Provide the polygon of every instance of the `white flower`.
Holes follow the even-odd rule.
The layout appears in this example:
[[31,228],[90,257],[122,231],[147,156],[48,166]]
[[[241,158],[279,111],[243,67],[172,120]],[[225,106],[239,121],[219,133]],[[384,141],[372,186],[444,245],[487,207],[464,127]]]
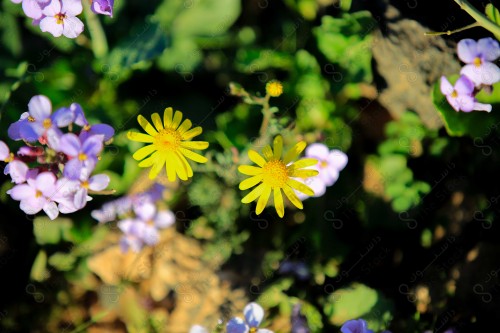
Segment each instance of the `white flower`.
[[258,328],[264,316],[264,311],[262,307],[256,303],[252,302],[252,303],[247,304],[244,310],[245,321],[238,317],[233,318],[226,324],[227,333],[274,333],[267,329]]

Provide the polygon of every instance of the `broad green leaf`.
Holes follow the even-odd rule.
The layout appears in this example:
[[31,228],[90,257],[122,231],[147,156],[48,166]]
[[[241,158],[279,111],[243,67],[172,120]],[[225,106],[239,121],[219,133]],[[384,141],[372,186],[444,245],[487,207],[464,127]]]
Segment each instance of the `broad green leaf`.
[[71,234],[72,220],[67,218],[57,218],[54,220],[50,220],[48,217],[42,216],[35,218],[34,223],[34,233],[37,244],[43,245],[48,244],[56,244],[62,241],[71,241]]
[[46,271],[47,259],[47,255],[45,251],[44,250],[40,250],[37,255],[33,263],[31,270],[30,276],[32,280],[40,282],[46,280],[48,276],[47,275]]
[[48,263],[55,268],[60,271],[67,271],[71,270],[74,266],[76,259],[72,254],[70,254],[59,252],[55,253],[49,257]]
[[369,328],[376,331],[385,328],[387,320],[389,319],[393,306],[381,293],[362,284],[354,283],[348,287],[340,289],[332,293],[328,298],[323,310],[333,325],[340,326],[348,320],[360,318],[367,320]]

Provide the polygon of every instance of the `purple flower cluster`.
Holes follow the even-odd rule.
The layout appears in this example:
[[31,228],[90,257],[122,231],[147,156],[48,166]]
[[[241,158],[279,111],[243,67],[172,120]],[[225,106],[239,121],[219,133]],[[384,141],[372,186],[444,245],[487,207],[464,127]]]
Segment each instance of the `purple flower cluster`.
[[159,210],[156,204],[162,197],[164,186],[156,183],[150,190],[142,193],[123,197],[107,203],[99,210],[95,210],[91,212],[92,217],[102,223],[114,221],[118,219],[118,227],[124,234],[120,242],[121,250],[125,253],[130,249],[135,252],[139,252],[144,246],[151,246],[159,243],[159,230],[173,225],[175,221],[175,216],[170,210]]
[[[348,158],[346,154],[339,150],[331,150],[325,145],[321,143],[315,143],[308,146],[305,152],[305,156],[309,158],[314,158],[318,160],[318,163],[310,168],[313,169],[318,170],[319,174],[316,176],[308,178],[305,182],[308,186],[312,188],[314,192],[314,197],[320,197],[326,192],[326,188],[333,185],[337,180],[339,176],[339,172],[347,166]],[[296,190],[296,193],[302,201],[309,197],[308,196]],[[301,178],[297,180],[304,182]]]
[[[112,127],[104,124],[94,125],[89,125],[79,104],[74,103],[69,107],[64,107],[52,112],[52,106],[50,100],[42,95],[33,96],[28,104],[28,112],[23,113],[19,120],[10,125],[8,132],[10,138],[17,141],[23,141],[26,145],[21,147],[15,155],[4,142],[0,141],[0,160],[8,163],[3,172],[9,175],[16,185],[7,192],[14,200],[20,201],[20,207],[26,214],[35,214],[43,210],[51,219],[55,219],[60,213],[67,214],[82,209],[91,198],[88,191],[103,191],[108,185],[110,180],[108,176],[103,174],[91,175],[94,169],[105,142],[112,138],[114,131]],[[68,127],[68,133],[64,133],[62,129]],[[80,129],[75,132],[76,126]]]
[[500,81],[500,68],[494,63],[500,55],[500,47],[498,42],[492,38],[488,37],[475,41],[471,39],[464,39],[459,42],[457,46],[457,53],[461,61],[465,63],[464,67],[460,71],[461,76],[453,86],[446,77],[442,76],[440,85],[441,91],[446,97],[450,105],[457,111],[471,112],[472,110],[491,112],[492,105],[479,103],[474,96],[483,88],[487,91],[491,91],[492,85]]
[[[59,37],[63,35],[69,38],[75,38],[82,33],[84,26],[81,20],[77,16],[83,12],[82,0],[10,0],[15,3],[22,3],[22,8],[25,15],[33,20],[33,25],[38,25],[43,32],[49,32],[55,37]],[[91,7],[92,11],[98,14],[107,15],[112,17],[113,13],[114,0],[92,0]]]
[[[341,328],[341,332],[344,333],[374,333],[374,331],[369,329],[368,330],[368,325],[366,321],[363,319],[357,319],[355,320],[350,320],[344,323]],[[381,333],[392,333],[389,331],[384,331]]]

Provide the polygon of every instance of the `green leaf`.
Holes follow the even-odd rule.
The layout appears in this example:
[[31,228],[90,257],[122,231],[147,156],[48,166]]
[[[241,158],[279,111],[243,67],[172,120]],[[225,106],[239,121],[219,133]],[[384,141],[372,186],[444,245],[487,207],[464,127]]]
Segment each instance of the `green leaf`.
[[312,333],[319,332],[320,332],[323,327],[322,316],[320,312],[317,308],[310,304],[306,302],[302,302],[301,313],[307,318],[307,322],[310,329]]
[[[500,26],[500,13],[498,9],[490,3],[488,3],[485,8],[485,12],[487,17],[492,21],[498,25]],[[496,39],[500,39],[500,37],[499,35],[495,35]]]
[[73,255],[65,253],[60,252],[56,252],[51,256],[50,257],[48,261],[50,265],[60,271],[67,271],[71,270],[74,266],[76,259]]
[[327,302],[324,307],[324,312],[329,318],[330,322],[337,326],[340,326],[347,321],[352,319],[361,318],[367,320],[369,328],[376,331],[386,328],[386,320],[390,319],[391,313],[393,307],[391,302],[384,297],[381,293],[362,284],[355,283],[348,287],[340,289],[334,292],[328,297]]
[[47,255],[45,251],[44,250],[40,250],[35,259],[31,270],[30,276],[32,280],[40,282],[45,280],[48,277],[46,271],[47,259]]
[[48,244],[57,244],[63,240],[66,241],[70,241],[72,240],[71,236],[72,220],[67,218],[58,218],[54,220],[50,220],[48,217],[42,216],[44,217],[36,217],[34,221],[34,233],[37,244],[43,245]]
[[[447,133],[451,136],[455,136],[459,137],[467,135],[473,137],[481,137],[485,135],[490,128],[500,121],[500,83],[493,85],[493,93],[489,95],[483,92],[479,93],[476,97],[479,102],[493,104],[493,109],[491,113],[480,111],[473,111],[468,113],[455,111],[449,104],[446,98],[440,91],[440,81],[436,82],[432,91],[432,96],[433,102],[444,122]],[[457,78],[459,77],[455,76],[450,80],[453,85]]]
[[[328,60],[341,66],[347,77],[342,78],[344,83],[367,82],[372,82],[371,58],[372,60],[371,45],[372,39],[369,33],[376,27],[376,23],[368,11],[362,11],[349,14],[343,14],[341,18],[335,18],[328,16],[323,16],[321,26],[315,29],[314,32],[318,42],[318,47]],[[333,67],[332,71],[338,70]]]

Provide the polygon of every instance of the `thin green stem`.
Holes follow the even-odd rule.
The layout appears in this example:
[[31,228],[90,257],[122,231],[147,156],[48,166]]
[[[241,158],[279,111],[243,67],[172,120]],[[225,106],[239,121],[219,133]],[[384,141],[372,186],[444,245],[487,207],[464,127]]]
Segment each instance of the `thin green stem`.
[[477,22],[474,23],[461,28],[453,30],[449,30],[445,32],[426,32],[425,35],[432,36],[450,35],[456,33],[466,30],[476,27],[481,27],[481,25]]
[[476,20],[479,25],[493,33],[494,35],[499,36],[500,34],[500,26],[499,26],[490,20],[478,10],[470,4],[465,0],[454,0],[457,4],[473,18]]
[[83,5],[86,21],[88,26],[88,30],[90,34],[91,40],[91,46],[95,57],[99,59],[107,55],[108,51],[108,45],[105,33],[101,23],[99,19],[96,14],[92,11],[88,5]]
[[269,102],[270,96],[266,95],[263,102],[262,107],[263,105],[262,113],[263,111],[263,119],[259,132],[261,140],[266,134],[267,130],[269,126],[269,122],[272,116],[272,114],[270,110]]
[[83,331],[92,325],[99,322],[99,320],[100,320],[106,316],[112,311],[110,310],[106,310],[94,316],[88,321],[84,323],[83,323],[77,327],[72,331],[69,333],[78,333]]

